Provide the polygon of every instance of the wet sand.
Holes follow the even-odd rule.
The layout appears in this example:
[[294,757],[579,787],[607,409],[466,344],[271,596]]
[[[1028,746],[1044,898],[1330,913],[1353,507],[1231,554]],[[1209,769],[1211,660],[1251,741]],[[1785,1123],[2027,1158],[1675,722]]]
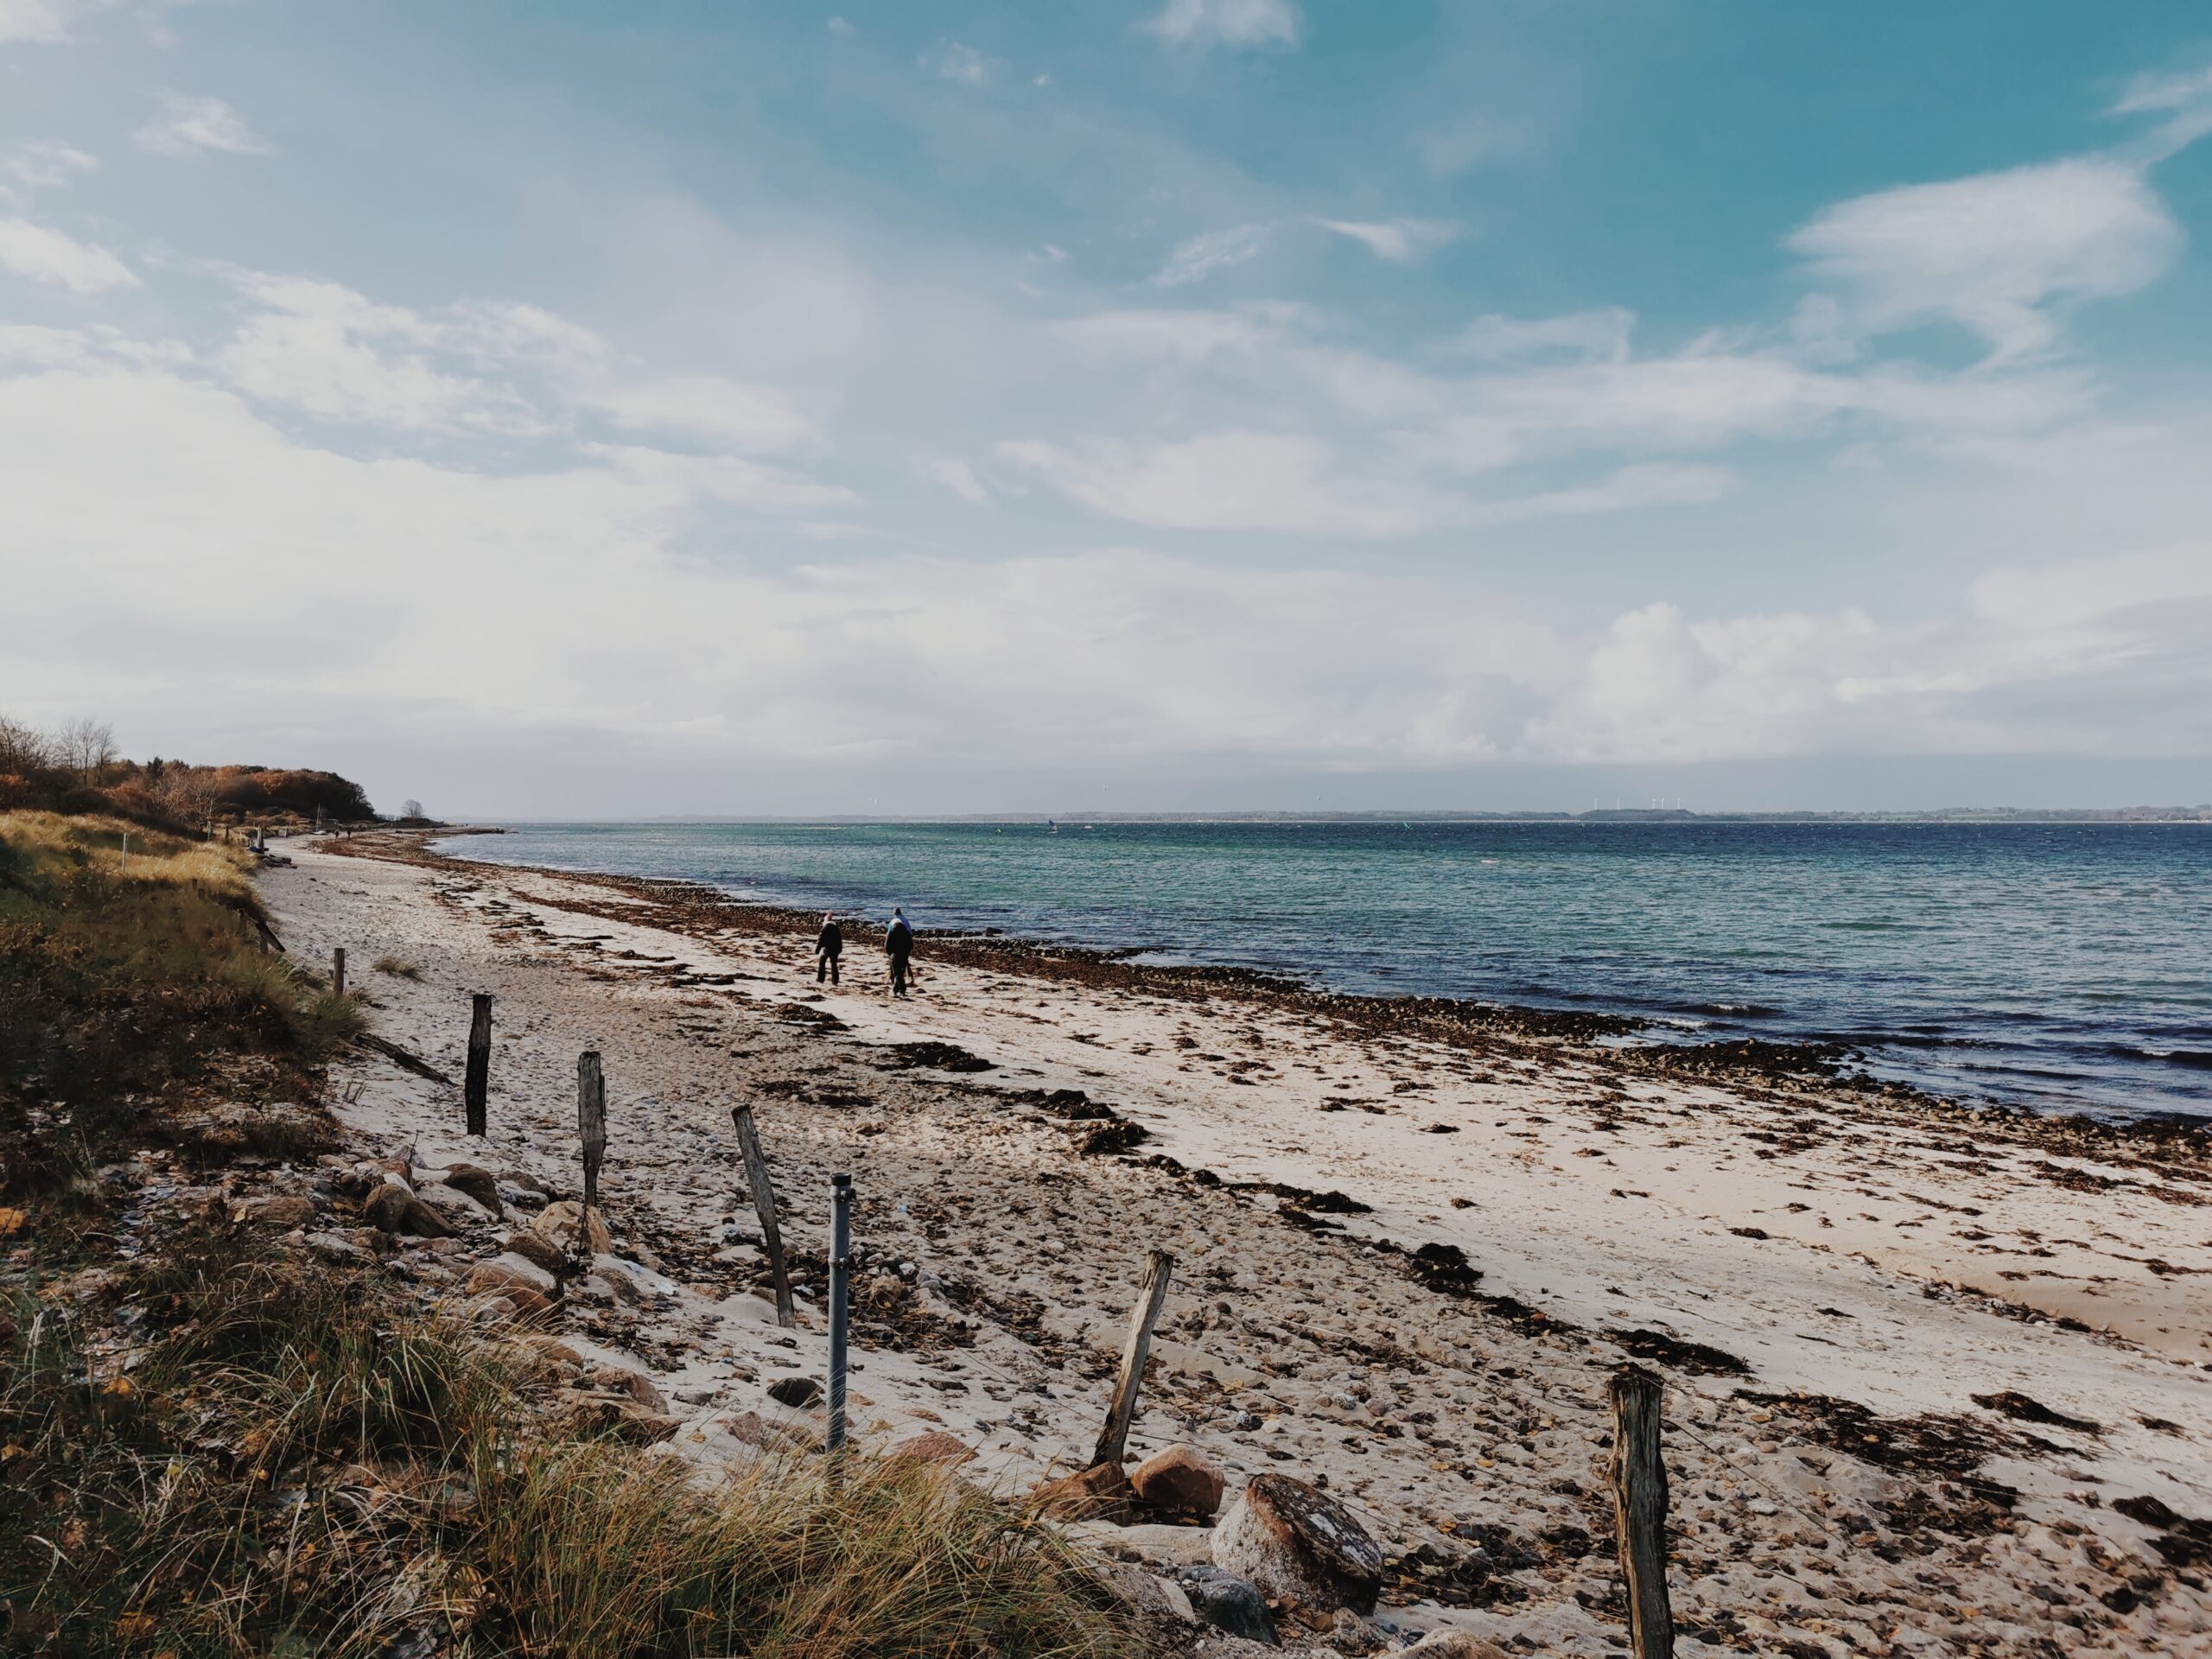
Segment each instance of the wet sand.
[[[339,1069],[339,1116],[363,1143],[527,1173],[563,1194],[579,1188],[573,1077],[582,1048],[605,1055],[611,1128],[604,1197],[620,1254],[645,1265],[640,1300],[564,1309],[566,1330],[645,1369],[692,1422],[671,1445],[702,1459],[729,1447],[716,1426],[741,1410],[808,1427],[764,1392],[779,1376],[822,1374],[822,1321],[776,1330],[728,1110],[751,1103],[774,1167],[804,1287],[819,1295],[830,1172],[851,1170],[858,1188],[857,1428],[875,1445],[941,1427],[981,1453],[972,1470],[1011,1491],[1088,1452],[1147,1250],[1178,1258],[1131,1449],[1194,1442],[1241,1477],[1268,1469],[1327,1482],[1399,1560],[1383,1614],[1401,1630],[1452,1623],[1528,1651],[1603,1654],[1625,1647],[1604,1480],[1606,1375],[1632,1357],[1665,1374],[1682,1652],[2212,1654],[2207,1541],[2176,1521],[2212,1515],[2212,1171],[2201,1140],[1961,1110],[1910,1096],[1609,1051],[1547,1021],[1316,996],[1238,976],[1177,976],[988,942],[920,947],[917,995],[889,1001],[880,955],[855,939],[842,988],[815,986],[810,928],[675,887],[456,863],[391,837],[329,852],[297,841],[263,882],[289,945],[311,963],[345,945],[385,1035],[458,1078],[472,990],[497,997],[488,1146],[461,1135],[459,1092],[371,1057]],[[1204,1554],[1203,1532],[1145,1529],[1109,1541],[1152,1559]],[[433,1285],[498,1248],[491,1228],[410,1264]],[[419,980],[369,971],[384,954],[418,965]]]

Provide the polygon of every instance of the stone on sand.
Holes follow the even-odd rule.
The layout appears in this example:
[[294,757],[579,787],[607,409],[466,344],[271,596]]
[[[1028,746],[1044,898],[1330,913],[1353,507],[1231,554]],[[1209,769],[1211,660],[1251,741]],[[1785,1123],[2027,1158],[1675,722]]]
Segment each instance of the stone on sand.
[[1283,1475],[1254,1475],[1213,1530],[1212,1553],[1215,1564],[1249,1580],[1272,1599],[1320,1611],[1347,1606],[1363,1614],[1372,1611],[1381,1584],[1383,1563],[1380,1546],[1346,1508],[1314,1487]]
[[374,1189],[362,1203],[362,1215],[368,1224],[381,1231],[395,1235],[435,1238],[451,1236],[453,1229],[409,1188],[396,1181],[387,1181]]
[[1404,1654],[1425,1656],[1427,1659],[1511,1659],[1507,1651],[1494,1643],[1464,1631],[1446,1629],[1433,1631],[1404,1650]]
[[892,1447],[886,1456],[890,1459],[923,1462],[945,1466],[951,1466],[973,1460],[977,1454],[975,1450],[954,1436],[941,1430],[931,1429],[914,1435]]
[[576,1200],[563,1200],[548,1205],[531,1224],[533,1229],[566,1252],[575,1253],[580,1228],[592,1255],[612,1251],[612,1238],[597,1210],[588,1211]]
[[1273,1618],[1263,1596],[1252,1583],[1215,1566],[1200,1564],[1182,1567],[1176,1575],[1201,1620],[1233,1636],[1272,1645],[1277,1641]]
[[489,1171],[479,1166],[463,1163],[449,1166],[442,1173],[442,1184],[464,1193],[496,1217],[504,1214],[497,1178]]
[[569,1268],[570,1263],[556,1245],[543,1235],[528,1228],[517,1228],[509,1233],[504,1242],[505,1249],[531,1262],[556,1280]]
[[1225,1486],[1225,1474],[1220,1465],[1195,1447],[1176,1444],[1144,1460],[1130,1474],[1130,1482],[1140,1502],[1147,1509],[1161,1513],[1211,1520],[1218,1510]]

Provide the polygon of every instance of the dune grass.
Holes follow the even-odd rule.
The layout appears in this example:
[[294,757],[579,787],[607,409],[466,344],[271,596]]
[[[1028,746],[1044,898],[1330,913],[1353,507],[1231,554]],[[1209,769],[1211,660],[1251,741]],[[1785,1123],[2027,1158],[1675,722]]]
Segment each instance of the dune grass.
[[487,1656],[753,1656],[754,1659],[848,1659],[1001,1655],[1106,1659],[1135,1650],[1084,1567],[1053,1535],[930,1465],[856,1459],[835,1491],[815,1459],[769,1461],[708,1486],[676,1460],[609,1440],[544,1438],[529,1404],[543,1376],[464,1325],[410,1313],[389,1286],[315,1264],[258,1258],[232,1238],[211,1233],[187,1242],[132,1288],[160,1327],[127,1375],[91,1344],[82,1315],[27,1300],[0,1320],[0,1620],[9,1645],[92,1655],[446,1652]]

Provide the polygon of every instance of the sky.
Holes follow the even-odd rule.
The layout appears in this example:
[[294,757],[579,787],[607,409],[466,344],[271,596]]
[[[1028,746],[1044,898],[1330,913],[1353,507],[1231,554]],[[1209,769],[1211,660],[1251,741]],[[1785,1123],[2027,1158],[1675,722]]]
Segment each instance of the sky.
[[105,716],[130,754],[331,768],[448,817],[1262,809],[2087,805],[2212,801],[2212,16],[2196,1],[1963,0],[1875,11],[1802,0],[1089,0],[1089,4],[280,3],[260,0],[0,0],[0,711],[37,722]]

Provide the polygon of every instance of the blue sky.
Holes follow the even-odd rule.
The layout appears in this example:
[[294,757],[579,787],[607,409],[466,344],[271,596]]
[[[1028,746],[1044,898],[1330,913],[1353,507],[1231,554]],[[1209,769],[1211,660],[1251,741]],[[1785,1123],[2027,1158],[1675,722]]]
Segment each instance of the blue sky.
[[546,814],[1574,804],[1662,797],[1710,807],[2212,798],[2212,23],[2196,5],[1578,3],[1351,6],[1276,0],[1146,0],[1077,6],[157,3],[0,0],[0,572],[10,605],[0,708],[39,721],[104,713],[132,751],[332,766],[448,812]]

